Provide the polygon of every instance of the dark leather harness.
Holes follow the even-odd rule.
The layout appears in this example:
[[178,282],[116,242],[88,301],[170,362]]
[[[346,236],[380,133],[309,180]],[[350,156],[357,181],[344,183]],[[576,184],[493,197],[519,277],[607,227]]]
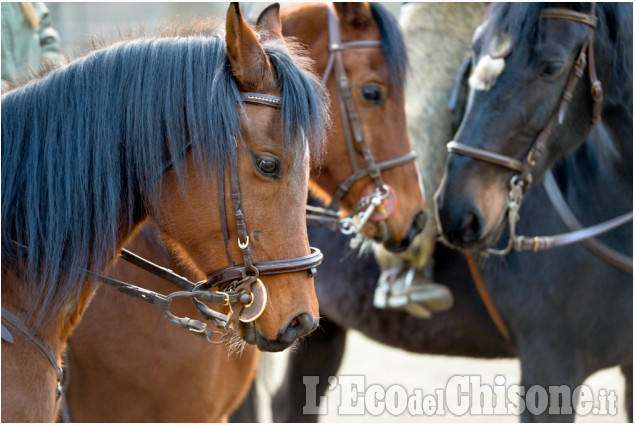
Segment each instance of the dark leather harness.
[[[414,151],[399,157],[376,163],[369,146],[364,136],[360,117],[354,102],[349,79],[347,75],[343,57],[343,50],[366,48],[381,48],[383,43],[379,40],[362,40],[346,42],[342,42],[339,27],[339,20],[329,5],[327,9],[328,19],[329,43],[328,48],[330,55],[322,80],[325,86],[332,74],[335,78],[341,119],[350,163],[354,172],[346,178],[338,187],[333,195],[330,207],[339,208],[340,201],[348,192],[355,182],[367,176],[371,178],[375,185],[375,191],[359,200],[354,211],[356,215],[340,219],[334,211],[316,207],[307,208],[307,223],[333,229],[338,229],[345,234],[358,233],[374,212],[387,197],[391,196],[392,189],[383,182],[381,171],[406,164],[417,159]],[[358,165],[356,147],[361,150],[364,163],[363,168]],[[382,223],[388,216],[381,218]]]
[[594,125],[600,122],[603,99],[602,85],[597,76],[594,54],[594,35],[598,20],[596,13],[596,4],[592,2],[590,14],[558,8],[544,9],[541,18],[569,20],[589,26],[589,33],[582,46],[580,52],[566,84],[558,110],[539,133],[523,160],[473,147],[454,141],[449,142],[447,146],[448,152],[467,156],[519,172],[510,181],[511,188],[508,203],[508,217],[510,229],[510,241],[504,250],[488,250],[495,255],[505,255],[513,248],[520,251],[528,250],[539,251],[574,243],[581,242],[593,253],[606,262],[629,273],[633,274],[633,260],[615,251],[593,238],[633,220],[633,211],[626,213],[615,218],[586,228],[582,227],[567,205],[550,171],[546,172],[544,186],[552,203],[560,216],[571,231],[567,233],[557,235],[528,237],[515,235],[515,228],[524,192],[531,184],[533,180],[532,171],[543,152],[555,123],[561,124],[578,82],[582,77],[587,66],[593,102],[591,122]]
[[[231,200],[238,233],[237,242],[243,258],[243,264],[235,264],[230,254],[230,246],[225,203],[225,189],[224,174],[219,174],[218,185],[219,212],[228,267],[213,273],[205,280],[195,283],[169,270],[144,259],[125,249],[120,253],[120,258],[173,284],[182,289],[167,296],[84,269],[88,277],[113,287],[122,293],[161,308],[168,319],[173,323],[214,344],[224,343],[230,335],[234,333],[239,322],[249,323],[256,320],[263,312],[267,303],[267,292],[258,276],[297,272],[306,270],[313,277],[316,273],[316,267],[323,261],[323,255],[319,249],[311,247],[310,254],[292,259],[258,262],[253,262],[244,214],[242,210],[238,171],[237,152],[230,160],[229,169]],[[59,399],[63,374],[51,349],[39,339],[19,317],[3,307],[2,312],[2,339],[12,344],[13,338],[5,323],[21,333],[38,348],[55,369],[58,381],[56,399]],[[191,298],[205,321],[176,316],[170,312],[171,302],[178,298]],[[245,102],[279,108],[281,104],[281,97],[255,93],[241,93],[241,99]],[[230,311],[228,315],[217,312],[208,307],[203,301],[228,306]],[[26,252],[29,247],[13,242]],[[215,328],[225,331],[214,330],[209,327],[208,322]]]

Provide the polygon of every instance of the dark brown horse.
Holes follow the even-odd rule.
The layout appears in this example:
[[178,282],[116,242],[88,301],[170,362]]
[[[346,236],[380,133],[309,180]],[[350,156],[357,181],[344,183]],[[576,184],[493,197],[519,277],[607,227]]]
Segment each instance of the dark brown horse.
[[[82,324],[71,338],[69,353],[70,380],[67,393],[70,419],[77,421],[222,421],[241,401],[253,379],[258,357],[255,347],[238,345],[235,349],[242,350],[242,357],[228,356],[226,347],[210,345],[174,329],[160,314],[103,286],[93,301]],[[403,44],[396,23],[385,9],[378,5],[337,3],[332,11],[339,22],[338,27],[343,41],[381,40],[381,46],[346,51],[344,57],[354,103],[359,114],[365,141],[378,163],[407,155],[410,149],[405,128],[403,82],[405,63]],[[424,207],[417,174],[412,162],[381,171],[383,181],[393,189],[397,198],[396,208],[387,221],[388,235],[387,245],[402,246],[420,229],[417,219]],[[295,37],[309,49],[310,56],[315,59],[318,72],[324,72],[329,58],[327,24],[329,6],[322,4],[306,4],[281,11],[282,34]],[[338,185],[353,173],[345,137],[347,122],[336,120],[328,145],[324,166],[316,164],[311,175],[311,188],[321,194],[322,200],[331,201]],[[196,278],[171,251],[164,247],[155,228],[146,225],[129,247],[148,258],[192,278]],[[120,262],[111,273],[113,277],[144,282],[144,286],[160,292],[169,290],[170,285]],[[362,177],[343,197],[340,203],[345,212],[353,212],[366,187],[374,183],[369,177]],[[268,26],[279,12],[276,4],[261,13],[258,24]],[[337,104],[338,93],[332,75],[327,85],[334,101],[334,117],[340,116]],[[369,236],[377,235],[382,226],[370,224],[363,229]],[[357,162],[364,164],[363,153],[358,145],[353,155]],[[195,313],[191,305],[183,305],[182,315]],[[155,333],[162,335],[161,340],[145,337]],[[227,382],[240,383],[229,392]],[[258,347],[262,349],[280,349],[280,346]]]
[[[322,90],[314,76],[306,71],[306,60],[293,53],[294,47],[280,39],[279,24],[267,27],[267,37],[257,35],[246,24],[236,3],[228,9],[225,36],[214,28],[203,35],[194,30],[176,30],[104,46],[2,96],[2,418],[3,422],[53,422],[59,405],[55,386],[62,378],[59,367],[68,336],[79,323],[95,288],[95,278],[112,264],[116,256],[141,223],[150,217],[177,254],[204,277],[226,267],[223,253],[250,261],[276,260],[308,255],[309,249],[305,223],[305,207],[308,185],[309,164],[307,136],[318,151],[326,120]],[[270,296],[262,316],[248,326],[241,323],[235,334],[260,338],[288,331],[296,320],[317,321],[318,308],[311,279],[306,271],[262,277]],[[246,301],[245,294],[255,303],[256,293],[247,288],[237,302]],[[243,239],[245,225],[253,237],[251,245]],[[234,212],[223,222],[218,211]],[[252,96],[265,97],[269,102],[254,103]],[[232,244],[222,243],[226,231]],[[251,270],[244,278],[255,283]],[[163,335],[154,330],[159,345]],[[231,183],[222,185],[221,175]]]

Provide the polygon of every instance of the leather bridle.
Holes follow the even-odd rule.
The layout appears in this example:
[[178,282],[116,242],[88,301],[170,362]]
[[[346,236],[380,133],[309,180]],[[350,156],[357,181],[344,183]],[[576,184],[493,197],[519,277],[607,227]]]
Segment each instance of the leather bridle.
[[[228,164],[231,198],[238,234],[237,242],[243,258],[243,264],[235,264],[230,254],[230,246],[225,203],[225,188],[224,175],[219,172],[218,185],[219,211],[224,243],[228,264],[226,268],[210,274],[206,280],[195,283],[124,249],[120,254],[120,258],[173,284],[182,290],[164,295],[87,270],[87,276],[113,287],[122,293],[161,308],[171,322],[214,344],[224,343],[235,331],[239,321],[246,323],[255,321],[263,312],[267,303],[267,292],[259,276],[307,271],[312,278],[316,273],[316,267],[323,261],[323,255],[319,249],[311,247],[311,253],[305,256],[290,259],[259,262],[253,262],[245,219],[242,208],[239,184],[237,151]],[[55,369],[58,381],[56,399],[59,398],[63,374],[50,348],[40,340],[18,316],[3,307],[1,311],[2,319],[2,339],[13,344],[13,337],[4,323],[19,331],[38,348]],[[179,317],[170,312],[171,302],[178,298],[191,298],[205,321],[183,317]],[[279,108],[281,104],[281,97],[255,93],[240,93],[243,102]],[[230,311],[228,315],[217,312],[208,307],[203,301],[228,306]],[[15,245],[26,252],[29,248],[14,241]],[[209,328],[208,322],[215,328],[225,330],[223,332]]]
[[528,237],[516,235],[515,228],[524,193],[533,181],[532,171],[541,156],[555,124],[562,124],[568,107],[578,82],[582,78],[587,67],[591,88],[591,97],[593,101],[591,122],[593,126],[600,122],[603,99],[602,85],[597,76],[594,52],[594,36],[598,21],[596,13],[596,4],[592,3],[588,14],[567,9],[555,8],[545,9],[540,17],[547,19],[562,19],[584,24],[589,27],[589,33],[583,43],[564,90],[558,109],[537,136],[523,160],[473,147],[454,141],[447,143],[448,152],[463,155],[513,170],[519,173],[510,180],[510,189],[508,203],[508,219],[510,230],[510,239],[507,247],[501,250],[491,249],[487,252],[498,255],[505,255],[513,248],[520,251],[526,250],[539,251],[574,243],[581,242],[595,254],[607,262],[629,273],[633,274],[633,263],[631,259],[615,251],[593,238],[633,220],[633,211],[615,218],[587,228],[582,227],[567,205],[550,171],[546,172],[544,186],[554,206],[571,231],[567,233],[557,235]]
[[[339,20],[331,7],[327,6],[329,41],[328,49],[330,53],[329,59],[321,81],[326,85],[332,74],[335,78],[340,112],[349,159],[353,172],[338,186],[331,200],[330,207],[339,208],[340,201],[348,192],[354,183],[367,176],[371,178],[375,186],[374,192],[361,198],[354,209],[355,216],[339,219],[333,211],[314,207],[307,209],[307,223],[340,230],[344,234],[358,233],[368,220],[377,221],[383,223],[389,215],[382,215],[380,219],[374,219],[372,215],[389,197],[394,196],[394,191],[382,180],[381,171],[406,164],[416,159],[416,154],[412,151],[405,155],[384,161],[376,162],[369,146],[364,137],[361,120],[352,95],[350,81],[346,73],[343,56],[343,50],[365,48],[381,48],[383,43],[379,40],[362,40],[346,42],[342,42],[339,27]],[[358,165],[356,145],[361,151],[364,163],[362,168]]]
[[[259,276],[307,271],[312,278],[317,272],[316,268],[323,261],[323,255],[319,249],[312,247],[309,255],[290,259],[269,261],[255,263],[252,258],[248,233],[244,214],[242,210],[242,201],[239,184],[237,152],[231,158],[228,165],[229,183],[233,210],[238,237],[237,243],[243,258],[243,264],[235,264],[230,253],[230,246],[225,197],[225,175],[219,172],[218,181],[218,193],[219,215],[228,267],[210,274],[206,280],[194,283],[125,250],[121,254],[121,258],[178,286],[182,290],[166,296],[150,291],[97,274],[92,274],[98,280],[111,286],[126,294],[162,308],[170,321],[183,328],[213,343],[222,343],[236,330],[238,322],[249,323],[255,321],[263,312],[267,303],[267,292]],[[215,327],[226,331],[221,332],[210,329],[206,323],[194,319],[177,317],[169,311],[171,301],[182,297],[191,298],[203,318]],[[241,93],[242,102],[280,108],[282,99],[277,96],[258,93]],[[219,304],[229,307],[230,313],[226,315],[212,310],[203,301]]]

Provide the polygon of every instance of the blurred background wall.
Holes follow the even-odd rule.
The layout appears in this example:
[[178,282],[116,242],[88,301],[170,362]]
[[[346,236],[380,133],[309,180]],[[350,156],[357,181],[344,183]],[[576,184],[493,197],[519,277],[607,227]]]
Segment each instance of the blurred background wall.
[[[64,49],[67,54],[72,54],[75,46],[88,39],[91,34],[107,32],[116,34],[118,28],[136,28],[140,25],[149,30],[153,29],[161,20],[172,20],[178,16],[182,19],[215,16],[223,19],[229,4],[228,2],[89,2],[52,2],[46,3],[51,13],[52,25],[60,34]],[[245,17],[253,20],[271,2],[240,2]],[[384,3],[397,17],[401,3]]]

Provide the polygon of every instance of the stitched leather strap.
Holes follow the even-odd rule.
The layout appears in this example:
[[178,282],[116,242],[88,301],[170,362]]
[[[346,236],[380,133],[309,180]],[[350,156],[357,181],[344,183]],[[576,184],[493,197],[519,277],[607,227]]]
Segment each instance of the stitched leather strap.
[[[323,255],[319,249],[311,247],[311,254],[305,256],[292,259],[259,262],[252,265],[259,270],[259,275],[273,275],[283,273],[289,273],[308,270],[311,277],[317,273],[316,268],[323,261]],[[236,265],[216,272],[208,276],[207,283],[201,287],[203,289],[214,288],[222,285],[227,282],[241,278],[245,269],[244,265]]]

